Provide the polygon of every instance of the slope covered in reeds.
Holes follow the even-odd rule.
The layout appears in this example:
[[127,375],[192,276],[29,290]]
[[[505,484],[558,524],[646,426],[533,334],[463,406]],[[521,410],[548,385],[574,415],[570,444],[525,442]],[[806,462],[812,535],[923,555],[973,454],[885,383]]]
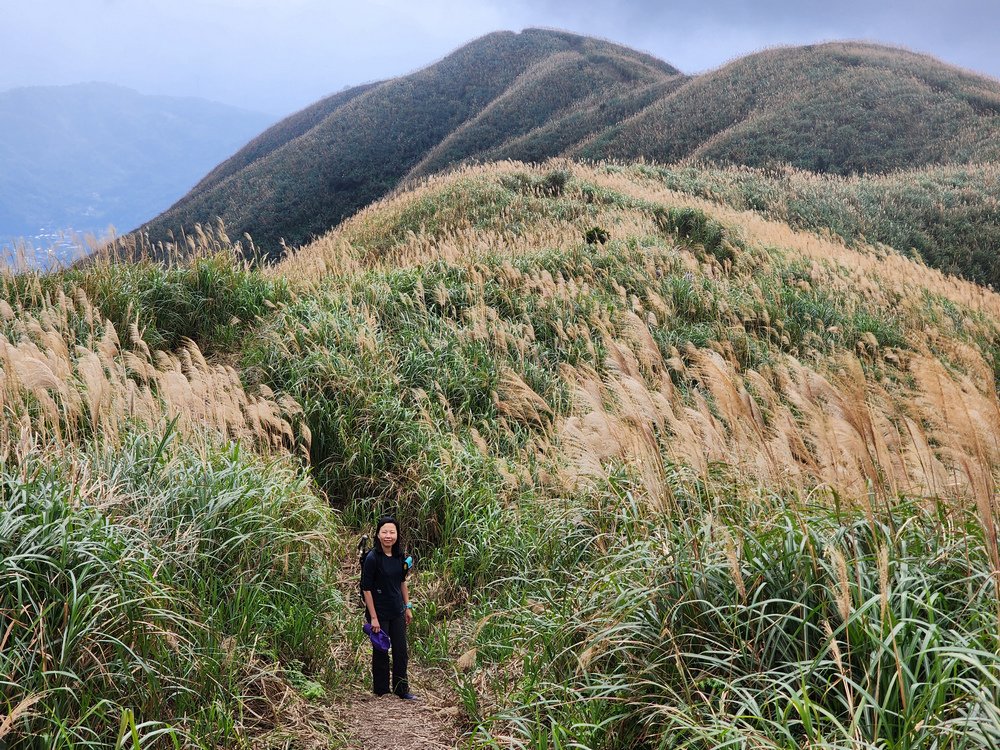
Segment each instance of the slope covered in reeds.
[[[740,165],[771,169],[789,166],[825,174],[880,174],[943,165],[973,165],[1000,159],[1000,83],[959,70],[926,56],[872,44],[840,43],[770,50],[747,56],[703,75],[686,76],[662,61],[612,43],[562,32],[533,29],[517,34],[502,31],[474,41],[427,68],[402,77],[341,92],[276,125],[218,168],[168,211],[140,229],[154,242],[170,242],[221,217],[232,237],[251,233],[259,249],[270,258],[313,239],[367,204],[419,178],[463,164],[508,159],[540,162],[555,156],[601,160]],[[942,266],[980,279],[976,268],[946,263]]]
[[376,204],[276,266],[260,269],[236,261],[242,249],[203,233],[200,259],[178,267],[107,261],[53,275],[6,277],[2,306],[0,586],[3,739],[16,748],[45,736],[48,746],[184,746],[337,745],[323,706],[366,688],[357,617],[341,604],[356,582],[336,569],[357,534],[385,509],[399,514],[420,570],[410,588],[418,609],[411,636],[417,661],[449,679],[472,747],[982,747],[1000,740],[996,478],[1000,462],[1000,296],[853,237],[852,244],[668,187],[667,175],[643,165],[591,167],[556,161],[541,167],[505,163],[461,170]]
[[[950,278],[894,254],[790,230],[786,225],[668,190],[646,167],[574,167],[540,173],[499,166],[493,180],[463,174],[437,181],[358,215],[341,229],[289,258],[275,273],[305,276],[325,268],[358,275],[373,266],[394,280],[414,265],[441,268],[441,276],[421,277],[417,287],[460,330],[482,317],[489,333],[476,332],[496,359],[496,344],[509,338],[508,357],[542,362],[573,388],[559,397],[592,409],[597,442],[611,440],[616,432],[599,421],[615,417],[610,404],[637,409],[625,422],[654,422],[657,432],[687,437],[665,447],[685,463],[720,460],[754,471],[766,482],[783,482],[800,475],[855,493],[868,482],[892,483],[894,490],[938,494],[935,462],[926,460],[924,444],[953,445],[954,436],[930,434],[943,409],[986,416],[995,397],[998,309],[995,295],[974,284]],[[460,291],[461,303],[449,303],[452,263],[442,267],[442,256],[468,259],[466,277],[483,288]],[[571,433],[579,424],[554,418],[565,450],[583,449],[584,437]],[[539,296],[555,319],[539,326],[539,301],[517,301],[516,294]],[[953,395],[985,402],[940,403],[946,381],[956,383]],[[608,244],[584,244],[587,227],[604,229]],[[851,435],[862,461],[835,455]],[[987,422],[976,439],[988,452],[997,450]],[[504,409],[500,381],[515,382],[495,371],[496,409]],[[548,414],[558,406],[539,393]],[[907,418],[921,429],[905,435]],[[504,267],[522,253],[521,266]],[[530,369],[515,374],[529,383]],[[677,241],[694,248],[679,253]]]
[[724,203],[739,210],[751,210],[803,230],[833,234],[849,244],[878,244],[952,274],[1000,289],[1000,265],[996,263],[1000,239],[1000,172],[996,162],[976,165],[926,168],[879,175],[844,177],[819,174],[787,168],[781,170],[734,167],[723,169],[699,167],[647,167],[644,173],[670,189]]
[[433,65],[412,74],[339,94],[277,125],[217,169],[171,209],[142,228],[154,241],[165,241],[221,216],[233,237],[249,232],[270,257],[281,255],[281,240],[294,247],[325,232],[336,223],[395,188],[413,169],[418,173],[479,155],[483,151],[583,107],[593,107],[607,97],[631,98],[633,90],[676,77],[677,71],[654,58],[611,43],[561,32],[529,30],[522,33],[496,32],[466,45]]

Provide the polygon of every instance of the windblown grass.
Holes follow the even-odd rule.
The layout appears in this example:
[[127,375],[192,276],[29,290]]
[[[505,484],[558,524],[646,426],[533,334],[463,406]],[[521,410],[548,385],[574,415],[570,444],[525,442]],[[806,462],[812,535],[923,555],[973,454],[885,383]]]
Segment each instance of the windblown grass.
[[[263,380],[303,401],[314,433],[344,435],[344,445],[319,448],[317,463],[324,471],[349,461],[375,480],[405,507],[414,458],[433,433],[458,439],[475,455],[473,427],[491,453],[524,470],[538,455],[561,456],[566,476],[583,476],[613,456],[657,465],[663,453],[702,470],[713,460],[739,466],[762,481],[803,491],[819,481],[852,498],[868,492],[971,498],[999,460],[1000,407],[993,384],[1000,298],[986,290],[884,253],[864,252],[670,191],[626,170],[560,166],[564,173],[527,172],[514,164],[462,172],[363,212],[339,230],[284,262],[279,271],[312,283],[314,300],[279,315],[263,351],[250,347]],[[612,240],[604,246],[583,244],[584,229],[595,224],[610,227]],[[403,434],[407,423],[420,425],[401,452],[371,436]],[[353,438],[370,421],[400,425],[396,433],[368,429],[358,451]],[[318,395],[326,381],[337,389],[374,378],[384,385]],[[367,482],[350,467],[337,486],[359,488]],[[323,418],[345,425],[331,431],[314,420]],[[298,371],[306,360],[324,372]]]
[[881,243],[936,268],[1000,288],[1000,270],[995,257],[1000,221],[1000,205],[997,197],[1000,171],[995,163],[977,165],[937,167],[896,172],[885,175],[842,177],[790,169],[772,169],[640,166],[633,170],[653,177],[671,189],[728,204],[734,208],[754,210],[799,229],[832,233],[850,244]]
[[3,501],[0,507],[0,617],[3,708],[13,718],[4,731],[9,747],[110,747],[123,740],[118,729],[134,721],[140,747],[180,745],[230,746],[275,728],[288,688],[282,665],[298,662],[311,671],[324,667],[333,630],[327,618],[341,606],[330,569],[331,523],[327,509],[311,494],[306,477],[282,460],[264,463],[235,446],[188,446],[169,432],[127,434],[119,445],[77,449],[52,446],[0,462]]
[[126,323],[124,344],[114,324],[89,299],[82,286],[71,285],[41,294],[41,283],[18,279],[20,299],[13,295],[0,305],[0,401],[8,428],[0,436],[0,452],[6,454],[21,442],[27,451],[35,438],[69,445],[92,437],[113,442],[130,421],[158,427],[173,419],[186,434],[208,428],[232,438],[274,447],[308,447],[308,434],[293,431],[297,406],[287,399],[276,400],[265,390],[255,396],[246,392],[233,368],[207,362],[196,342],[182,338],[176,353],[151,350],[136,322]]
[[[342,609],[331,556],[337,522],[292,453],[308,454],[309,438],[297,405],[264,389],[249,394],[233,367],[208,362],[195,342],[185,336],[192,322],[173,330],[172,314],[186,315],[184,296],[163,295],[154,315],[169,329],[166,336],[139,327],[151,310],[143,303],[155,279],[173,279],[203,295],[220,292],[219,278],[258,280],[263,290],[273,286],[246,268],[215,256],[185,269],[103,264],[59,274],[6,276],[0,311],[0,617],[0,740],[7,747],[99,747],[236,746],[294,723],[296,700],[290,675],[329,671],[334,614]],[[152,350],[146,340],[178,342],[175,351]],[[88,291],[115,312],[121,327],[115,325]],[[198,325],[211,332],[212,311]]]
[[548,529],[562,553],[543,569],[528,569],[509,585],[510,599],[494,604],[475,632],[478,671],[464,679],[481,682],[485,693],[500,697],[495,717],[477,731],[474,746],[499,748],[938,747],[994,747],[1000,739],[1000,645],[997,641],[996,572],[975,516],[946,523],[918,507],[902,505],[868,516],[806,505],[719,476],[707,481],[681,471],[672,471],[674,510],[655,514],[628,499],[628,486],[617,483],[617,502],[577,507]]
[[[112,746],[124,731],[136,745],[230,746],[262,742],[297,719],[296,684],[337,684],[337,539],[384,511],[396,511],[425,572],[414,584],[422,655],[440,665],[461,644],[456,686],[482,745],[497,747],[968,747],[997,744],[998,523],[1000,296],[877,247],[853,246],[667,188],[641,167],[586,167],[560,162],[537,168],[504,164],[460,171],[375,205],[274,268],[251,268],[206,233],[207,254],[188,265],[98,263],[51,276],[6,277],[0,312],[0,470],[5,494],[0,519],[0,638],[4,638],[2,700],[14,743],[45,735],[49,746]],[[458,629],[448,618],[472,613],[483,617]]]
[[[479,745],[493,747],[979,747],[997,743],[997,578],[995,477],[1000,423],[994,368],[1000,300],[994,293],[876,248],[854,247],[664,188],[638,170],[558,164],[539,169],[504,164],[462,171],[370,208],[273,271],[302,279],[312,299],[285,309],[247,350],[252,373],[302,402],[313,432],[340,436],[313,453],[321,473],[359,519],[389,500],[437,550],[435,565],[447,581],[474,587],[482,620],[467,631],[456,680]],[[587,229],[598,226],[611,237],[604,245],[586,244]],[[428,488],[442,488],[439,499],[428,503]]]

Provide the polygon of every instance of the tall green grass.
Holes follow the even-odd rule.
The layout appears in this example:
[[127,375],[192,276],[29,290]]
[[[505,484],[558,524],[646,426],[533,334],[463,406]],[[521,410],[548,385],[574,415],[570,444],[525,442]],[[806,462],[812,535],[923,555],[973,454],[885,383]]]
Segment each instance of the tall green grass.
[[[53,316],[77,316],[57,330],[86,328],[90,342],[137,319],[147,341],[167,346],[195,337],[217,358],[237,366],[248,391],[302,407],[311,435],[308,467],[199,434],[122,425],[121,445],[89,432],[66,432],[62,444],[5,442],[0,478],[0,712],[16,714],[13,747],[232,746],[264,744],[290,725],[283,697],[338,684],[333,655],[345,613],[336,586],[340,543],[384,511],[396,511],[420,561],[415,653],[441,667],[455,655],[457,631],[476,652],[455,682],[478,746],[542,748],[802,747],[957,748],[1000,745],[996,567],[987,525],[996,511],[987,497],[976,521],[962,507],[922,506],[876,487],[854,507],[834,494],[796,498],[713,466],[700,476],[657,454],[656,488],[604,453],[597,461],[600,478],[564,466],[559,425],[589,407],[576,403],[578,380],[599,390],[607,412],[636,428],[651,417],[626,410],[611,387],[626,368],[638,388],[678,388],[677,413],[711,394],[692,346],[723,352],[735,378],[793,356],[822,370],[849,353],[870,369],[901,379],[891,395],[906,398],[900,350],[951,352],[945,335],[932,339],[923,329],[930,324],[990,354],[996,323],[949,298],[916,292],[892,309],[850,288],[846,269],[749,242],[699,209],[671,208],[594,186],[560,170],[521,176],[508,169],[509,179],[479,179],[375,217],[337,273],[306,287],[216,253],[184,267],[96,265],[49,277],[6,278],[0,335],[55,352]],[[377,258],[430,240],[488,248],[392,267]],[[516,253],[471,239],[479,229],[520,244]],[[650,427],[653,455],[679,436]],[[587,244],[584,229],[607,226],[607,244]],[[46,304],[60,295],[86,294],[93,304]],[[90,392],[71,367],[61,380],[68,389]],[[466,216],[455,192],[478,204]],[[8,409],[11,437],[23,415]]]
[[[882,347],[906,347],[905,322],[892,311],[816,289],[790,286],[800,268],[776,255],[766,263],[740,257],[738,271],[708,275],[689,271],[680,251],[652,235],[647,246],[630,238],[596,246],[543,249],[520,258],[491,253],[460,265],[439,261],[416,268],[366,272],[357,277],[329,279],[318,291],[273,315],[244,346],[242,365],[246,378],[290,396],[303,406],[312,436],[311,457],[314,476],[335,503],[347,509],[349,521],[365,525],[386,508],[398,512],[420,546],[454,545],[456,553],[470,543],[462,530],[469,518],[510,504],[538,478],[530,444],[546,436],[555,419],[570,412],[572,400],[559,368],[572,365],[606,373],[609,337],[627,338],[629,304],[661,313],[650,334],[662,353],[696,343],[729,342],[744,368],[760,366],[785,353],[852,351],[869,332]],[[724,229],[700,212],[663,214],[668,231],[712,235],[708,253],[735,247],[722,239]],[[505,403],[504,376],[513,371],[541,400],[537,415],[512,414]],[[483,580],[494,565],[481,550],[481,564],[461,565],[465,581]],[[521,485],[510,486],[502,470],[522,475]],[[567,200],[553,193],[552,202]]]
[[195,256],[181,264],[169,264],[140,259],[130,262],[101,258],[90,261],[79,267],[48,274],[4,274],[0,279],[3,298],[15,309],[34,310],[63,294],[72,298],[83,294],[118,331],[126,331],[133,322],[152,349],[175,350],[185,338],[193,340],[207,353],[223,352],[237,347],[247,331],[275,308],[290,301],[293,293],[287,280],[269,278],[236,256],[234,249],[221,246],[214,238],[211,245],[198,245],[194,251]]
[[722,747],[965,748],[1000,745],[1000,649],[995,574],[976,518],[944,515],[907,503],[866,514],[777,496],[727,478],[700,478],[673,470],[673,508],[658,514],[629,501],[628,482],[608,485],[619,501],[577,506],[545,533],[561,547],[557,556],[524,571],[480,626],[476,643],[483,673],[502,676],[512,662],[521,666],[510,701],[477,731],[476,746],[536,748],[713,748]]
[[312,674],[324,670],[341,600],[330,568],[334,521],[301,472],[280,461],[265,462],[232,445],[203,450],[174,441],[166,435],[134,434],[118,449],[95,447],[66,450],[57,457],[38,451],[21,463],[0,462],[0,637],[5,645],[0,653],[0,710],[7,715],[25,700],[38,700],[17,717],[7,747],[113,747],[121,726],[134,724],[141,746],[236,746],[274,727],[278,695],[272,694],[284,664],[295,662]]

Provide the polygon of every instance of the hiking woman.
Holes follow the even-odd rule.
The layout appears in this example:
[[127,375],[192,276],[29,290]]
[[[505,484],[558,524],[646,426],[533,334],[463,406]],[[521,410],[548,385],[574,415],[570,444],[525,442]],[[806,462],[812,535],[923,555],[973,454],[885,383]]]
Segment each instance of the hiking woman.
[[[410,700],[416,698],[410,693],[407,676],[408,653],[406,627],[413,620],[406,580],[407,570],[402,553],[398,523],[393,517],[387,516],[380,519],[376,528],[376,545],[363,560],[361,583],[367,618],[374,633],[384,631],[390,639],[392,658],[392,676],[391,691],[399,697]],[[389,665],[389,653],[378,649],[373,644],[372,665],[373,692],[377,695],[384,695],[390,692]]]

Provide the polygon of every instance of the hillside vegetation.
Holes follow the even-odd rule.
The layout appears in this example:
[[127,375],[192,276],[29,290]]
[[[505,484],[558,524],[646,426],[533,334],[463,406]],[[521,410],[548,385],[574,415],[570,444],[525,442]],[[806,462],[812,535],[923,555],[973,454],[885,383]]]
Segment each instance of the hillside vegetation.
[[[538,162],[560,155],[595,160],[706,163],[773,168],[785,166],[836,175],[891,173],[946,164],[974,164],[1000,160],[1000,82],[955,69],[926,56],[870,44],[840,43],[771,50],[745,57],[707,74],[691,77],[654,58],[614,44],[561,32],[529,29],[521,33],[499,32],[475,41],[417,73],[341,93],[277,125],[217,169],[178,204],[141,229],[153,243],[174,241],[197,224],[210,225],[221,217],[231,236],[253,235],[257,251],[275,259],[286,251],[318,236],[369,203],[415,180],[461,164],[508,159]],[[981,270],[957,265],[961,272],[982,279]]]
[[596,136],[593,141],[571,150],[570,155],[590,158],[633,159],[640,155],[659,162],[702,161],[759,166],[786,164],[803,169],[840,174],[890,171],[927,165],[995,160],[1000,156],[1000,82],[952,68],[926,56],[876,45],[855,43],[832,43],[771,50],[741,58],[719,69],[696,78],[628,120]]
[[962,276],[1000,289],[1000,266],[997,262],[997,250],[1000,246],[1000,170],[995,163],[977,165],[927,168],[868,176],[843,177],[823,175],[791,169],[772,170],[741,168],[716,169],[699,167],[645,167],[641,173],[662,183],[667,188],[722,202],[740,210],[752,210],[800,229],[836,235],[849,244],[868,243],[883,245],[948,273]]
[[450,677],[471,746],[496,748],[979,747],[1000,743],[1000,667],[996,477],[1000,462],[1000,295],[853,238],[853,245],[667,187],[669,175],[643,165],[590,167],[558,162],[535,168],[511,163],[462,170],[376,204],[272,268],[244,266],[240,247],[202,232],[197,259],[175,267],[105,260],[57,274],[9,276],[3,279],[0,462],[0,597],[2,738],[11,747],[101,747],[338,746],[324,707],[363,687],[366,665],[356,616],[342,604],[356,584],[336,570],[359,532],[384,510],[398,512],[417,558],[415,660]]
[[232,236],[250,232],[258,246],[271,256],[279,255],[281,240],[293,247],[317,236],[351,214],[395,188],[411,170],[445,165],[477,154],[480,141],[491,146],[585,103],[592,105],[634,83],[647,84],[675,76],[677,71],[652,58],[613,44],[564,33],[532,30],[520,34],[497,32],[467,45],[435,64],[410,75],[341,95],[343,103],[305,132],[285,121],[261,137],[277,146],[259,157],[253,144],[215,171],[229,176],[219,182],[212,178],[140,230],[161,241],[221,216]]

